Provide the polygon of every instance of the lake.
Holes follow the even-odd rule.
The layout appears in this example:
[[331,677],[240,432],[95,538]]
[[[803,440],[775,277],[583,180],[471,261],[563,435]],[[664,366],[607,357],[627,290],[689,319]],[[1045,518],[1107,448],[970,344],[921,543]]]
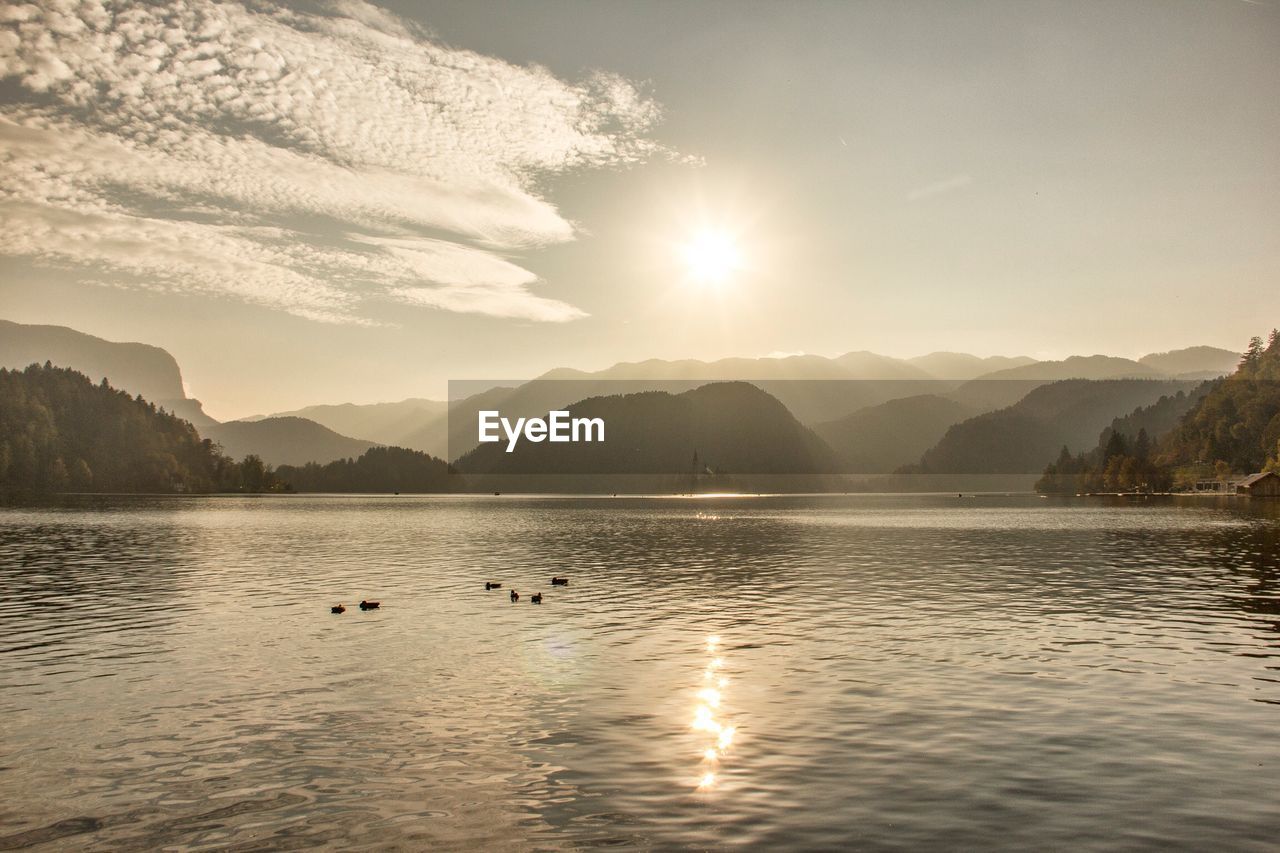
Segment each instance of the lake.
[[[362,497],[345,496],[86,498],[0,513],[0,848],[353,848],[539,850],[607,846],[656,849],[1275,849],[1280,820],[1280,509],[1276,502],[1199,499],[1139,501],[955,495],[710,498]],[[361,598],[382,600],[380,610],[359,611]]]

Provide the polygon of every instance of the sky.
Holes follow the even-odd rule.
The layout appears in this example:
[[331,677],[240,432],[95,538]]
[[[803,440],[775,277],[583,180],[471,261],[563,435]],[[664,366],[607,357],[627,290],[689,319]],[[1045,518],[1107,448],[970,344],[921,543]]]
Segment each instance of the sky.
[[[575,2],[253,3],[48,2],[0,6],[0,317],[159,345],[178,358],[190,393],[222,420],[314,404],[444,396],[448,379],[521,379],[558,366],[599,369],[620,361],[868,350],[903,357],[941,350],[1054,358],[1098,352],[1129,357],[1201,343],[1235,349],[1280,321],[1280,3],[1267,0],[1112,2]],[[734,255],[710,278],[689,257],[710,236]]]

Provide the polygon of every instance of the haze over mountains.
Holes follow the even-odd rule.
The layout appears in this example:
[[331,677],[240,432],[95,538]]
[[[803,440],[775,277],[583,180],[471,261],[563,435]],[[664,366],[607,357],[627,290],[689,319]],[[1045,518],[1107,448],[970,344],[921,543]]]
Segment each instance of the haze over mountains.
[[[358,405],[349,403],[316,405],[290,411],[278,412],[268,416],[255,416],[239,419],[245,422],[254,422],[272,418],[299,418],[311,420],[339,433],[390,446],[399,446],[431,452],[428,448],[415,446],[415,436],[424,426],[445,415],[448,409],[447,402],[420,398],[412,398],[397,402]],[[434,455],[443,456],[443,451]]]
[[[981,358],[964,353],[938,352],[905,360],[857,350],[834,358],[811,355],[768,358],[628,362],[597,371],[557,368],[532,381],[487,388],[449,403],[421,398],[386,403],[319,405],[221,424],[203,413],[199,401],[186,397],[178,364],[165,350],[143,344],[110,342],[63,327],[23,325],[0,320],[0,366],[15,368],[49,360],[145,397],[188,420],[235,458],[253,452],[272,464],[296,465],[357,457],[375,444],[401,446],[456,460],[475,447],[476,411],[499,408],[504,415],[534,417],[593,398],[660,392],[666,396],[640,396],[629,401],[626,416],[650,422],[652,417],[631,410],[637,405],[670,406],[669,400],[712,381],[749,381],[828,447],[832,466],[848,472],[885,473],[920,462],[942,471],[965,468],[954,460],[985,446],[998,470],[1022,469],[1023,457],[1001,457],[1001,442],[1015,437],[1028,459],[1065,436],[1077,444],[1082,436],[1094,436],[1113,419],[1168,392],[1167,383],[1228,374],[1239,360],[1239,354],[1211,347],[1195,347],[1131,359],[1096,355],[1041,362],[1022,356]],[[1066,379],[1122,380],[1109,390],[1032,392],[1045,384]],[[722,392],[721,402],[732,407],[724,423],[759,416],[740,405],[765,405],[761,396]],[[1096,401],[1037,408],[1037,401],[1066,399],[1074,392]]]

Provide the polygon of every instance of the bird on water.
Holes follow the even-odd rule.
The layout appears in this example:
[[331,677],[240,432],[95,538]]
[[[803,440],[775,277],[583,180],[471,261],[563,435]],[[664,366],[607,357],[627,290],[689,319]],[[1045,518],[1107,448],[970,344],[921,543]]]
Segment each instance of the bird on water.
[[515,590],[511,590],[510,595],[510,601],[515,602],[519,600],[519,594]]
[[501,582],[485,582],[485,590],[499,589],[503,586]]
[[540,592],[532,595],[531,600],[532,603],[541,605],[542,601],[542,593]]
[[335,614],[339,614],[344,613],[346,609],[345,606],[340,603],[331,607],[331,613]]
[[359,605],[361,610],[365,610],[378,609],[380,606],[380,602],[374,601],[362,600]]
[[552,585],[558,585],[567,586],[570,580],[566,577],[558,577],[554,576],[551,580]]

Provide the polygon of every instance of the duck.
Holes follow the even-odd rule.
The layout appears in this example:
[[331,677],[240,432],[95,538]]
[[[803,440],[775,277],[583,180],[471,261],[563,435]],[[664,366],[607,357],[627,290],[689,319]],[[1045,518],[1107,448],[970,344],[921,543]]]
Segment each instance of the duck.
[[542,593],[538,592],[531,596],[531,602],[535,604],[542,604]]
[[365,610],[378,609],[380,606],[380,602],[374,601],[362,600],[359,605],[361,610]]
[[499,589],[503,586],[501,582],[485,582],[485,590]]
[[513,603],[519,600],[519,594],[513,589],[510,593],[510,599]]
[[340,603],[331,607],[331,613],[335,614],[339,614],[344,613],[346,609],[345,606]]
[[551,580],[552,585],[556,585],[567,586],[569,583],[569,579],[566,577],[557,577],[553,576]]

